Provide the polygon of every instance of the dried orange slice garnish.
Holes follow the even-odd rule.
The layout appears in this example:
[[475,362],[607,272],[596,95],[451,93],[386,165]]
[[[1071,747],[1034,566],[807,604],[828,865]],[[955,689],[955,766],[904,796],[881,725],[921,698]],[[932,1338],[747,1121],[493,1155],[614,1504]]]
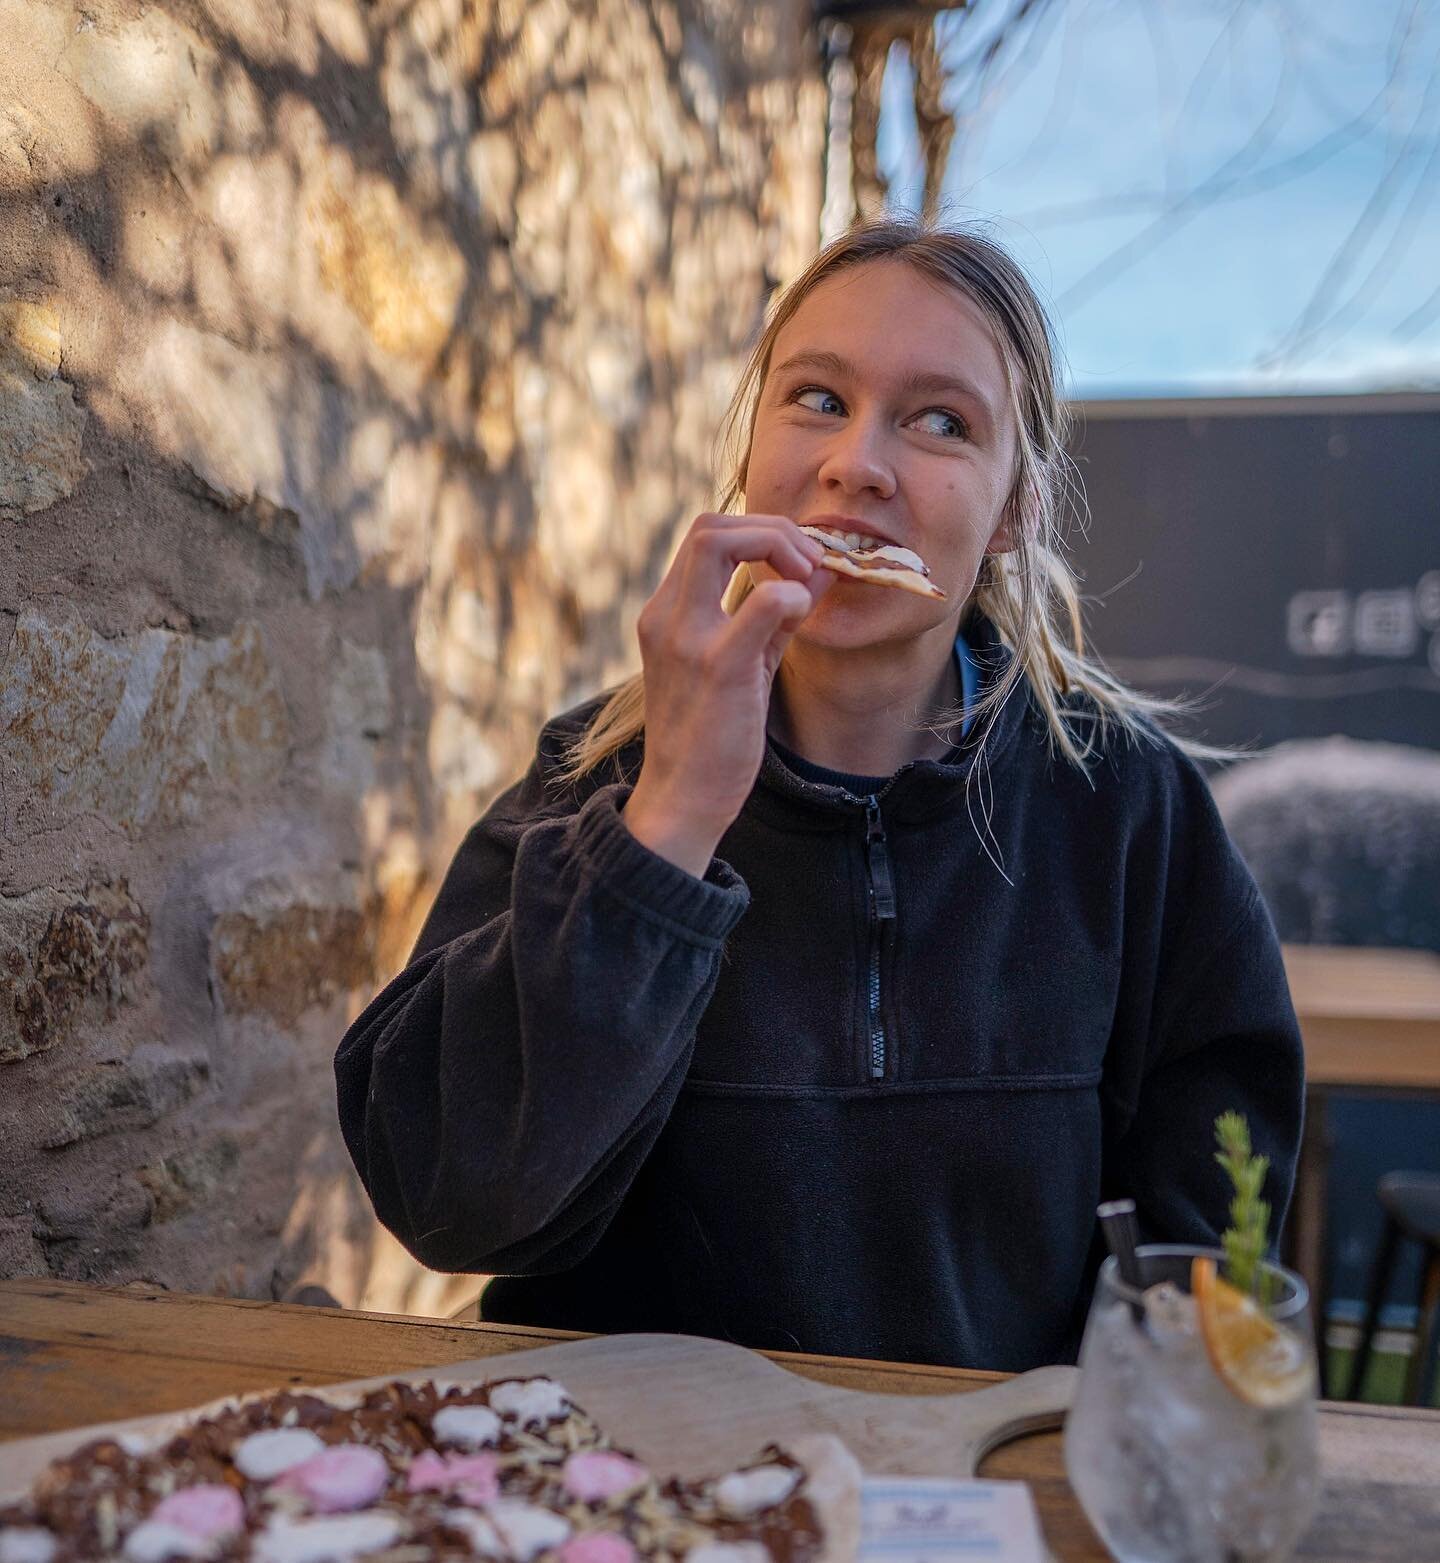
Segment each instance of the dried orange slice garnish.
[[1199,1255],[1192,1261],[1191,1285],[1206,1353],[1223,1383],[1235,1396],[1256,1407],[1271,1408],[1287,1405],[1310,1391],[1313,1375],[1309,1354],[1303,1342],[1293,1333],[1273,1323],[1251,1297],[1219,1276],[1214,1258]]

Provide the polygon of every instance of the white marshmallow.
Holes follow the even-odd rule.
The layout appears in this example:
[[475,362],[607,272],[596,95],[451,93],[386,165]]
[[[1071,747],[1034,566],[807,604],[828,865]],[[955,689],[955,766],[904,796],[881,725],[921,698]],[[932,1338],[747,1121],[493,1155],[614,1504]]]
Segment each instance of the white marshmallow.
[[800,1481],[801,1473],[795,1468],[772,1464],[732,1473],[717,1483],[716,1498],[721,1511],[733,1518],[747,1518],[788,1498]]
[[326,1445],[312,1430],[296,1428],[280,1428],[257,1432],[246,1437],[233,1451],[235,1466],[248,1478],[259,1481],[270,1481],[322,1451]]
[[501,1420],[494,1410],[484,1406],[443,1406],[434,1415],[432,1425],[435,1436],[440,1443],[476,1448],[497,1442],[501,1431]]
[[887,560],[906,566],[922,574],[926,574],[926,568],[920,556],[911,550],[899,545],[880,545],[866,551],[868,557]]
[[194,1559],[208,1557],[214,1550],[213,1542],[166,1522],[150,1520],[141,1524],[126,1537],[123,1549],[124,1556],[133,1563],[164,1563],[173,1559]]
[[461,1507],[451,1507],[446,1510],[445,1522],[448,1527],[462,1532],[476,1552],[486,1557],[499,1559],[507,1556],[507,1549],[494,1525],[486,1514],[480,1511]]
[[261,1563],[348,1563],[351,1559],[388,1548],[401,1538],[405,1530],[400,1518],[377,1510],[364,1513],[296,1520],[277,1519],[270,1527],[255,1538],[253,1556]]
[[51,1563],[57,1549],[57,1540],[50,1531],[39,1527],[13,1527],[0,1530],[0,1563]]
[[561,1385],[547,1378],[540,1377],[528,1380],[502,1383],[490,1391],[490,1406],[504,1415],[514,1417],[522,1427],[558,1419],[567,1414],[570,1403],[568,1394]]
[[568,1521],[546,1509],[519,1500],[501,1499],[487,1506],[486,1512],[499,1534],[508,1555],[519,1563],[527,1563],[540,1552],[560,1545],[570,1536],[572,1528]]

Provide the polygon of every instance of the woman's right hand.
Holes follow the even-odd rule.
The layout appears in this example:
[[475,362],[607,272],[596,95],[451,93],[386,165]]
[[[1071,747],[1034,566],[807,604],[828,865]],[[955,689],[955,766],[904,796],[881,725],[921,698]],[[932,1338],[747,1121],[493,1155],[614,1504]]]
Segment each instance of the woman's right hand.
[[[645,684],[645,752],[641,772],[622,817],[641,843],[696,876],[704,875],[717,844],[748,798],[763,759],[771,686],[789,639],[836,577],[817,565],[824,551],[787,518],[767,515],[731,516],[704,513],[691,525],[666,576],[639,616],[638,630]],[[722,610],[721,600],[735,568],[743,562],[770,566],[732,618]]]

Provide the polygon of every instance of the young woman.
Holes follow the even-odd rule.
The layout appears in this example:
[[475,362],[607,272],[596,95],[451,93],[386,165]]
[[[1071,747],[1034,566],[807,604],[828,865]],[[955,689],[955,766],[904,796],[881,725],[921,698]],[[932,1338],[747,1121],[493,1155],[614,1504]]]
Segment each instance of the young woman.
[[[408,968],[358,1017],[336,1055],[341,1126],[379,1217],[421,1261],[441,1270],[489,1272],[483,1317],[600,1331],[673,1329],[752,1345],[1012,1370],[1075,1357],[1097,1259],[1095,1208],[1103,1198],[1133,1196],[1147,1238],[1212,1243],[1226,1223],[1228,1187],[1212,1156],[1215,1116],[1238,1108],[1272,1165],[1268,1192],[1278,1218],[1289,1194],[1302,1114],[1302,1053],[1273,928],[1192,760],[1153,724],[1162,706],[1124,689],[1084,656],[1074,587],[1056,535],[1067,469],[1052,347],[1044,313],[1018,267],[987,238],[891,221],[856,229],[827,248],[781,298],[757,346],[728,420],[737,459],[722,514],[699,516],[638,623],[643,675],[545,726],[529,774],[496,801],[460,847]],[[803,525],[919,553],[943,599],[834,575]]]

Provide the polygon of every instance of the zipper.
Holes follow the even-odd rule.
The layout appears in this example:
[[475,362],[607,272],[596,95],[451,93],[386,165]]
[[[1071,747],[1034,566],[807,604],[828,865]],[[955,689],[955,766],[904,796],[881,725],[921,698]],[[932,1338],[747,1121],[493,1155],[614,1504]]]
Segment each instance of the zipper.
[[870,1077],[877,1080],[886,1077],[887,1044],[881,1012],[881,989],[880,966],[884,924],[896,920],[896,907],[892,866],[877,796],[871,795],[865,800],[866,816],[866,853],[869,887],[870,926],[868,1004],[870,1051]]

